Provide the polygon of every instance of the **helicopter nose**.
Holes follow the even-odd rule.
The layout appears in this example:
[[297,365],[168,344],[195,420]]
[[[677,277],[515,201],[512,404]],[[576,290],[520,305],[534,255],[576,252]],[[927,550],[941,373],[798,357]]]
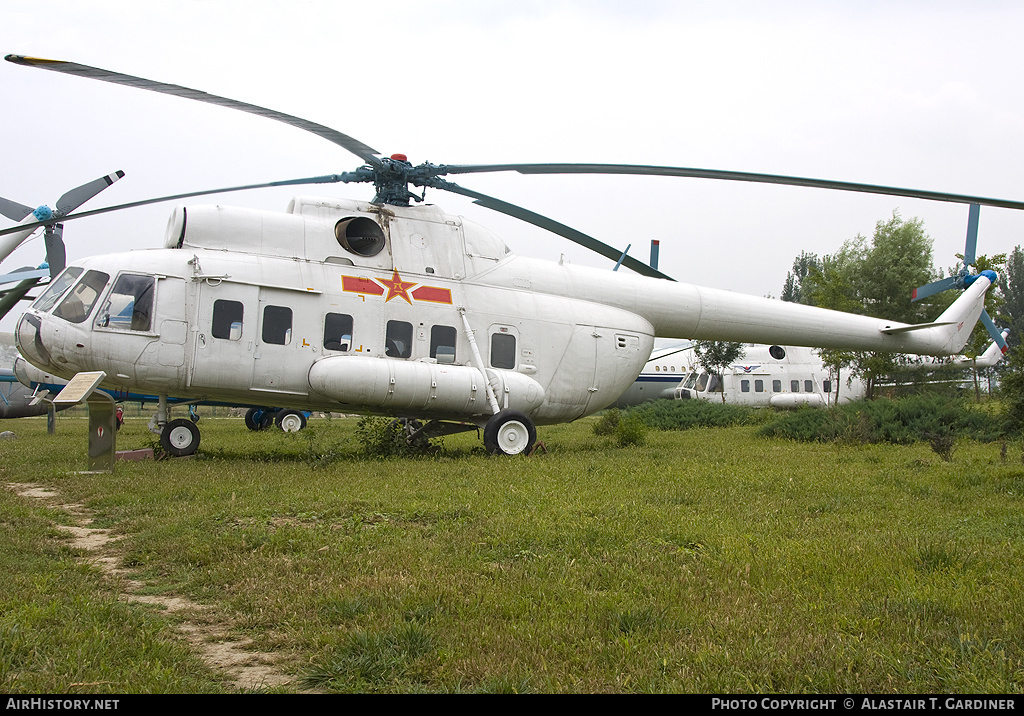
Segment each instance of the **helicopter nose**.
[[41,334],[42,320],[39,316],[26,312],[21,317],[18,322],[15,335],[16,344],[19,351],[28,361],[40,368],[50,366],[51,358],[49,353],[43,344]]

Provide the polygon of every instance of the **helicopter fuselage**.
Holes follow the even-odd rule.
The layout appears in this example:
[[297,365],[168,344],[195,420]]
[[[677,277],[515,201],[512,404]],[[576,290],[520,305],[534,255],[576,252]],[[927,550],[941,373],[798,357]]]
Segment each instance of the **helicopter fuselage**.
[[167,229],[165,247],[95,257],[72,264],[22,316],[16,334],[20,352],[35,366],[68,379],[80,371],[104,370],[107,388],[248,405],[261,404],[308,410],[365,412],[483,424],[501,410],[514,409],[538,424],[570,421],[607,407],[632,385],[650,355],[655,337],[727,340],[935,354],[958,353],[976,321],[989,280],[983,277],[933,326],[924,328],[640,276],[521,257],[485,228],[430,206],[396,207],[333,199],[295,198],[286,214],[212,205],[175,209]]

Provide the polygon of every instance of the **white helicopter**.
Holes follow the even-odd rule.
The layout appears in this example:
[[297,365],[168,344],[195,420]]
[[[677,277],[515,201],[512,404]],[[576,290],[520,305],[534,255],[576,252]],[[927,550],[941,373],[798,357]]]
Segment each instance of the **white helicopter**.
[[[610,405],[631,386],[649,358],[656,337],[723,340],[938,355],[958,354],[983,310],[984,293],[996,279],[995,273],[964,274],[964,293],[933,323],[910,325],[678,283],[641,262],[624,256],[623,263],[635,275],[518,257],[488,229],[430,205],[410,206],[411,186],[440,189],[470,197],[479,204],[535,224],[617,260],[622,252],[550,219],[448,181],[442,176],[485,172],[646,174],[767,182],[887,194],[1022,209],[1024,203],[810,179],[683,168],[618,165],[413,165],[401,154],[386,159],[361,142],[326,127],[282,113],[185,88],[67,62],[8,55],[10,62],[174,95],[253,113],[312,132],[356,154],[365,164],[353,172],[269,184],[372,182],[378,192],[372,201],[297,196],[284,213],[216,206],[177,207],[170,218],[163,248],[99,256],[76,262],[55,278],[20,319],[15,333],[21,355],[39,368],[64,377],[98,369],[108,374],[104,386],[160,395],[161,444],[172,454],[191,454],[199,444],[199,429],[187,419],[167,420],[168,396],[242,404],[271,404],[296,409],[385,414],[405,419],[411,440],[482,428],[485,447],[492,453],[529,454],[536,438],[536,425],[572,421]],[[62,220],[182,197],[177,195],[65,216]]]
[[[863,399],[866,393],[865,383],[856,376],[841,380],[827,368],[815,350],[806,346],[746,345],[741,360],[731,365],[720,375],[714,375],[702,368],[692,346],[686,344],[655,351],[634,384],[614,403],[615,407],[626,408],[656,399],[698,399],[723,403],[723,394],[729,404],[759,407],[793,408],[802,406],[825,407]],[[993,340],[982,355],[974,359],[963,356],[948,358],[911,357],[904,367],[909,370],[932,370],[945,366],[964,369],[992,367],[1004,357],[1000,346]],[[1004,341],[1009,331],[1003,330],[1001,334]]]

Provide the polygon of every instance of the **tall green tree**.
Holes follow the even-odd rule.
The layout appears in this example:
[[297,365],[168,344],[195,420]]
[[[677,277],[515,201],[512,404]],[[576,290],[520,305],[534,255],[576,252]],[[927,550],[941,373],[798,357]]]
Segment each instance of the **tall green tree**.
[[1024,254],[1020,246],[1016,246],[1007,257],[1003,271],[1000,275],[1000,285],[1003,301],[996,314],[990,312],[998,326],[1009,328],[1010,332],[1007,338],[1007,343],[1011,351],[1021,345],[1024,332]]
[[716,341],[694,341],[694,348],[695,356],[705,371],[718,377],[723,403],[727,402],[724,388],[723,371],[735,361],[741,359],[744,353],[743,344],[738,342]]
[[789,302],[802,303],[810,303],[806,298],[804,288],[804,282],[814,269],[820,269],[821,259],[815,254],[802,251],[800,255],[794,259],[792,269],[787,273],[787,277],[782,290],[781,300]]
[[[819,267],[813,267],[804,282],[804,295],[812,305],[909,323],[926,322],[935,314],[936,302],[924,301],[916,303],[911,300],[913,289],[938,277],[932,266],[932,242],[925,232],[921,219],[904,220],[895,211],[891,219],[877,222],[871,242],[861,234],[845,242],[838,253],[824,256]],[[892,372],[905,358],[896,354],[871,352],[818,351],[837,377],[841,368],[865,380],[868,398],[873,397],[875,383],[878,377]]]

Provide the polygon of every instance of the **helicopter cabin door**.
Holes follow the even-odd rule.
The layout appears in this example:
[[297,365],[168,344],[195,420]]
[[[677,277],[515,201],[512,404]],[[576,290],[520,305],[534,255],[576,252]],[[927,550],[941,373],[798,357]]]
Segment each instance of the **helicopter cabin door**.
[[275,396],[308,395],[308,374],[310,366],[318,354],[318,337],[321,331],[319,304],[319,293],[306,293],[300,291],[261,287],[259,291],[258,315],[255,317],[258,325],[253,356],[251,390],[265,393],[268,404],[275,404]]
[[249,389],[256,344],[258,325],[258,288],[252,285],[222,281],[212,284],[204,281],[199,283],[193,362],[189,380],[190,387],[209,389],[211,394]]

